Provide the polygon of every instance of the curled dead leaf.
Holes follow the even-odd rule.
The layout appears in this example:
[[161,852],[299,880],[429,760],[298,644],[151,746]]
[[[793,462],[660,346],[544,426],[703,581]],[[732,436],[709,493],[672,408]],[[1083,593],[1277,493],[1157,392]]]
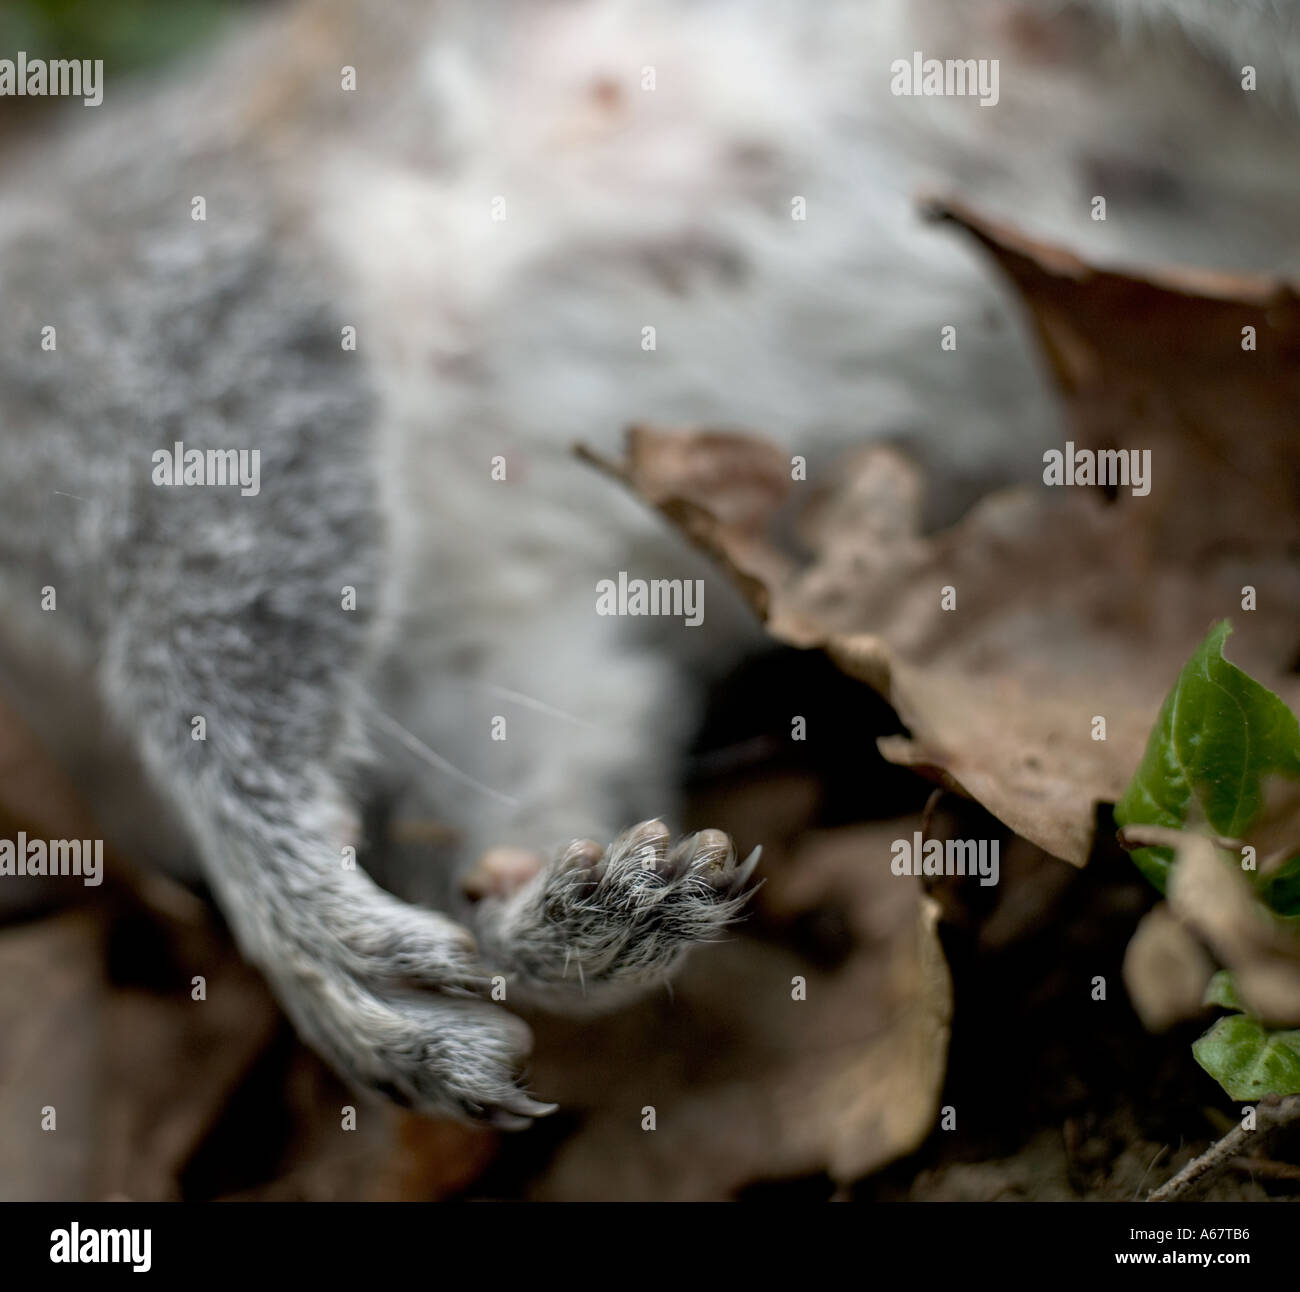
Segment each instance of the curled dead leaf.
[[[1158,471],[1151,496],[1107,499],[1097,490],[1007,490],[986,497],[954,526],[933,535],[920,532],[920,476],[902,454],[876,446],[823,470],[819,483],[791,482],[788,458],[759,438],[724,433],[633,429],[623,463],[600,463],[718,559],[777,640],[821,649],[892,703],[910,734],[881,742],[884,754],[974,798],[1018,834],[1055,856],[1082,865],[1092,848],[1097,806],[1118,800],[1137,765],[1167,688],[1211,623],[1241,610],[1244,587],[1254,590],[1249,631],[1236,642],[1239,665],[1286,698],[1297,694],[1292,606],[1300,600],[1300,572],[1292,558],[1300,475],[1292,444],[1294,408],[1300,407],[1300,306],[1285,284],[1188,274],[1143,277],[1098,269],[950,206],[940,212],[978,237],[1022,294],[1063,392],[1079,447],[1149,447]],[[1255,352],[1240,348],[1246,326],[1264,338]]]

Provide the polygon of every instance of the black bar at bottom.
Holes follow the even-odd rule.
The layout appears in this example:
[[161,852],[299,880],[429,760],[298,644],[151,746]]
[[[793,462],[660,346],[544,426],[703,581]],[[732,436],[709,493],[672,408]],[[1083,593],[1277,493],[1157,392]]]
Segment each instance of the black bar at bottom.
[[1004,1273],[1081,1276],[1125,1269],[1200,1271],[1291,1269],[1297,1216],[1283,1204],[887,1204],[706,1206],[654,1204],[127,1204],[16,1203],[0,1206],[0,1283],[17,1288],[73,1276],[95,1280],[116,1275],[179,1287],[179,1279],[261,1275],[322,1277],[334,1287],[347,1278],[377,1282],[416,1271],[434,1287],[444,1282],[473,1289],[478,1279],[499,1286],[513,1274],[616,1283],[660,1269],[677,1280],[738,1273],[756,1266],[770,1283],[782,1268],[813,1280],[839,1267],[868,1279],[906,1270],[928,1282],[947,1276],[995,1280]]

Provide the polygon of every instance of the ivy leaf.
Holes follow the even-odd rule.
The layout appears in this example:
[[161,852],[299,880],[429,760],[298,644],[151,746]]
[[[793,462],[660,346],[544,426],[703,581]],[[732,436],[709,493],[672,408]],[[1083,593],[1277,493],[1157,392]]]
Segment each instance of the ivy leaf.
[[1243,1011],[1244,1007],[1239,1000],[1231,973],[1225,969],[1215,972],[1206,988],[1202,1002],[1204,1006],[1217,1005],[1230,1010]]
[[1242,1014],[1233,1014],[1218,1020],[1213,1027],[1193,1044],[1193,1054],[1200,1066],[1215,1078],[1233,1100],[1250,1101],[1269,1093],[1284,1095],[1300,1093],[1300,1030],[1270,1031],[1257,1020]]
[[[1232,628],[1225,619],[1216,624],[1185,665],[1162,708],[1140,764],[1114,814],[1118,825],[1146,824],[1178,829],[1203,820],[1218,835],[1240,839],[1245,835],[1263,802],[1265,780],[1274,774],[1300,779],[1300,723],[1281,699],[1223,657],[1223,644]],[[1134,850],[1132,857],[1147,879],[1164,892],[1173,855],[1170,849],[1150,847]]]
[[[1213,1027],[1193,1044],[1193,1054],[1200,1066],[1217,1080],[1230,1097],[1237,1100],[1251,1100],[1271,1092],[1279,1095],[1300,1093],[1300,1030],[1270,1030],[1257,1019],[1240,1012],[1218,1020]],[[1203,1003],[1237,1011],[1244,1008],[1238,996],[1232,974],[1224,969],[1214,974],[1206,989]]]

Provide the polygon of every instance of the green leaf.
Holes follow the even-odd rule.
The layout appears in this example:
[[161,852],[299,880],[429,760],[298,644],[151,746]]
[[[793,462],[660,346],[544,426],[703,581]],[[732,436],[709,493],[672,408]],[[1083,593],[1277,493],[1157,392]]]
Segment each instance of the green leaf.
[[[1188,661],[1164,703],[1141,762],[1114,814],[1120,826],[1139,823],[1179,828],[1204,822],[1218,835],[1242,839],[1261,807],[1266,779],[1273,774],[1300,779],[1300,724],[1280,698],[1222,657],[1222,647],[1232,628],[1226,620],[1217,623]],[[1173,855],[1168,848],[1144,848],[1133,851],[1132,857],[1147,878],[1163,893]]]
[[1269,1093],[1284,1095],[1300,1093],[1300,1030],[1270,1031],[1257,1020],[1242,1014],[1234,1014],[1219,1019],[1214,1026],[1193,1044],[1193,1053],[1200,1066],[1215,1078],[1233,1100],[1250,1101]]
[[1283,866],[1257,881],[1257,890],[1263,900],[1272,910],[1285,917],[1292,919],[1300,915],[1300,856],[1288,860]]
[[1203,999],[1203,1005],[1217,1005],[1230,1010],[1244,1011],[1244,1007],[1239,1000],[1231,973],[1226,970],[1219,970],[1212,977],[1206,989]]

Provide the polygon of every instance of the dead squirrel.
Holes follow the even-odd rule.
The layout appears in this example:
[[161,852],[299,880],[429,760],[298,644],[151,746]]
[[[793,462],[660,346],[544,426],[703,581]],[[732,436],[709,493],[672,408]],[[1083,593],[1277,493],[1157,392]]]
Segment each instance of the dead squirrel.
[[[564,1010],[610,1007],[668,978],[691,943],[709,940],[740,913],[752,864],[713,831],[671,844],[677,768],[704,681],[750,643],[723,584],[566,451],[574,438],[608,446],[629,418],[748,426],[774,435],[823,466],[859,437],[902,434],[959,496],[977,481],[1030,477],[1057,428],[1052,402],[1002,294],[968,250],[917,223],[910,195],[937,177],[1080,249],[1158,259],[1246,257],[1285,270],[1297,180],[1267,165],[1295,140],[1285,85],[1275,117],[1239,101],[1232,59],[1288,76],[1295,63],[1277,12],[1260,3],[1219,33],[1208,5],[1163,5],[1223,46],[1211,67],[1170,34],[1135,48],[1034,4],[866,4],[464,3],[314,4],[249,25],[210,58],[155,88],[106,81],[104,105],[38,141],[8,168],[0,195],[0,579],[6,607],[0,653],[8,689],[83,785],[115,841],[162,865],[193,855],[238,939],[306,1038],[349,1079],[420,1109],[519,1127],[547,1109],[516,1084],[529,1030],[487,991]],[[992,107],[891,98],[889,65],[927,40],[1002,51],[1001,100]],[[703,579],[705,623],[597,614],[597,584],[623,575]],[[427,850],[370,848],[375,880],[354,864],[365,805],[379,797],[449,825],[462,840],[437,866]],[[1088,223],[1087,194],[1097,173],[1112,176],[1123,213],[1104,228]],[[1243,190],[1256,193],[1251,241],[1230,232]],[[245,467],[242,486],[205,475],[224,462]],[[1107,173],[1116,121],[1131,148]],[[955,354],[938,346],[946,325],[962,338]]]

